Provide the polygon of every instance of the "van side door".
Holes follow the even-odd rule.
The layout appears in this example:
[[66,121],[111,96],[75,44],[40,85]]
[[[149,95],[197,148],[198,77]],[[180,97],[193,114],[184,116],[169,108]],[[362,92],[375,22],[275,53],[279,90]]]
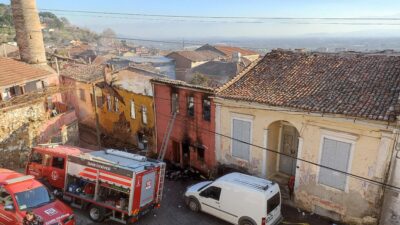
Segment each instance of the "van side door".
[[220,187],[212,186],[210,186],[202,191],[199,195],[200,195],[200,199],[199,199],[201,206],[202,211],[226,220],[226,213],[221,209],[220,202],[220,198],[222,190]]
[[0,188],[0,225],[17,225],[18,219],[17,221],[16,215],[16,211],[14,202],[12,197],[4,188]]

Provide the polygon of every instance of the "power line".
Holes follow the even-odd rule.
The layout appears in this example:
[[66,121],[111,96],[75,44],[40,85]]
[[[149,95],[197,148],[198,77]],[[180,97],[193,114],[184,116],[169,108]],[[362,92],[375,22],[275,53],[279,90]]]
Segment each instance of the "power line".
[[53,9],[43,8],[38,9],[44,11],[62,12],[83,13],[91,14],[114,15],[137,16],[146,17],[150,17],[173,18],[185,18],[208,19],[234,19],[257,20],[355,20],[378,21],[400,21],[400,18],[396,17],[336,17],[260,17],[254,16],[256,17],[244,16],[210,16],[188,15],[183,15],[161,14],[156,14],[134,13],[108,12],[104,11],[98,11],[76,10]]
[[[276,154],[285,156],[303,162],[326,169],[346,175],[362,181],[370,183],[394,190],[400,193],[400,187],[389,184],[371,179],[361,176],[347,172],[343,171],[314,162],[294,156],[275,150],[264,147],[244,141],[231,137],[231,136],[215,132],[208,129],[197,126],[195,124],[191,124],[192,120],[188,118],[182,118],[182,116],[178,116],[174,119],[182,123],[182,124],[190,126],[204,133],[206,132],[221,136],[222,137],[252,146],[261,149],[261,150],[271,152]],[[167,114],[155,111],[155,115],[160,115],[169,119],[173,116],[171,114]],[[153,96],[153,98],[157,98],[162,100],[166,100],[168,99]],[[142,105],[138,105],[135,101],[134,103],[135,107],[142,107]]]
[[[240,18],[235,18],[235,20],[226,20],[229,18],[224,18],[225,20],[219,20],[215,18],[211,17],[207,18],[208,17],[201,18],[201,20],[197,18],[187,18],[182,16],[174,17],[150,17],[153,15],[143,16],[136,17],[128,16],[112,16],[116,13],[105,13],[97,12],[102,15],[92,13],[88,13],[84,14],[86,12],[80,11],[69,11],[53,10],[57,12],[60,11],[63,13],[58,13],[58,15],[69,16],[81,16],[92,17],[105,18],[122,19],[150,21],[175,22],[187,22],[210,23],[225,23],[248,24],[263,24],[267,23],[278,24],[286,24],[309,25],[313,25],[317,24],[322,25],[333,25],[366,26],[400,26],[400,23],[389,23],[388,21],[400,21],[400,18],[378,18],[374,19],[370,18],[293,18],[275,17],[261,19],[253,18],[252,19],[238,20]],[[350,22],[317,22],[319,21],[352,21]],[[385,21],[387,22],[353,22],[355,21]],[[310,22],[303,22],[308,21]]]
[[[222,134],[200,127],[196,126],[195,128],[198,129],[203,130],[206,132],[208,132],[233,140],[258,148],[264,151],[272,152],[276,154],[283,155],[290,158],[316,166],[346,175],[365,182],[371,183],[377,185],[394,190],[400,193],[400,187],[395,186],[387,183],[381,182],[364,177],[354,174],[346,172],[330,167],[307,160],[294,156],[271,149],[267,148],[257,145],[240,140],[227,135]],[[181,119],[177,117],[176,120],[177,120],[186,125],[191,125],[187,122],[191,120],[186,119]],[[159,114],[165,117],[171,118],[171,115],[167,115],[162,113],[157,112],[156,115]]]
[[[187,22],[210,23],[225,23],[248,24],[263,24],[267,23],[280,24],[287,24],[308,25],[312,25],[316,24],[325,25],[345,25],[368,26],[399,26],[400,23],[393,23],[373,22],[375,23],[369,22],[317,22],[317,19],[313,20],[310,22],[298,22],[301,20],[307,20],[305,19],[293,19],[289,20],[285,19],[263,20],[241,20],[243,21],[235,20],[213,20],[183,19],[179,19],[161,18],[155,17],[157,18],[143,17],[128,17],[103,15],[89,14],[64,13],[58,13],[58,15],[65,16],[83,16],[87,17],[108,18],[119,19],[138,20],[147,21],[145,22],[151,21],[174,22]],[[399,21],[397,20],[387,20],[390,21]],[[381,20],[373,20],[376,21],[383,21]],[[358,21],[356,20],[349,20],[352,21]],[[335,19],[334,21],[340,21]],[[345,21],[350,21],[348,20],[342,20]],[[326,21],[325,19],[321,21]]]

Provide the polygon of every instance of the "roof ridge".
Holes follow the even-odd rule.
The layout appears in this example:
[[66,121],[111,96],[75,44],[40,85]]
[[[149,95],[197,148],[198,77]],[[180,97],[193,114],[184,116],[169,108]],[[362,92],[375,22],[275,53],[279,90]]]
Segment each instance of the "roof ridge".
[[265,56],[263,57],[261,59],[261,57],[257,59],[251,63],[243,70],[230,80],[220,87],[216,89],[216,94],[218,94],[229,87],[246,74],[260,62],[265,58]]

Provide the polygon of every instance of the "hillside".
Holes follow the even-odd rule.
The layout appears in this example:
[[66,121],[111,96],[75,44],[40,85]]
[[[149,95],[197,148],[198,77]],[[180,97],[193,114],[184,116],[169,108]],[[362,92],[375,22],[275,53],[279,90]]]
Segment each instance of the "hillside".
[[[39,14],[41,22],[43,26],[43,30],[44,40],[46,45],[59,45],[65,43],[67,43],[72,40],[79,40],[85,42],[95,42],[100,38],[97,34],[93,32],[88,29],[83,29],[73,25],[64,17],[59,18],[54,14],[50,12],[40,12]],[[9,5],[0,4],[0,43],[13,41],[15,37],[15,31],[13,26],[11,9]]]

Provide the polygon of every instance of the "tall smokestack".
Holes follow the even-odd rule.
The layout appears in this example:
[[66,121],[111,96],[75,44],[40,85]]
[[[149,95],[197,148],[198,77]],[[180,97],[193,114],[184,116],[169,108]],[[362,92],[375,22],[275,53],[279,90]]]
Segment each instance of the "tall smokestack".
[[46,64],[46,58],[42,32],[41,27],[40,21],[37,9],[35,0],[11,0],[12,11],[13,15],[13,20],[16,32],[16,37],[19,48],[21,59],[25,62],[32,64]]

